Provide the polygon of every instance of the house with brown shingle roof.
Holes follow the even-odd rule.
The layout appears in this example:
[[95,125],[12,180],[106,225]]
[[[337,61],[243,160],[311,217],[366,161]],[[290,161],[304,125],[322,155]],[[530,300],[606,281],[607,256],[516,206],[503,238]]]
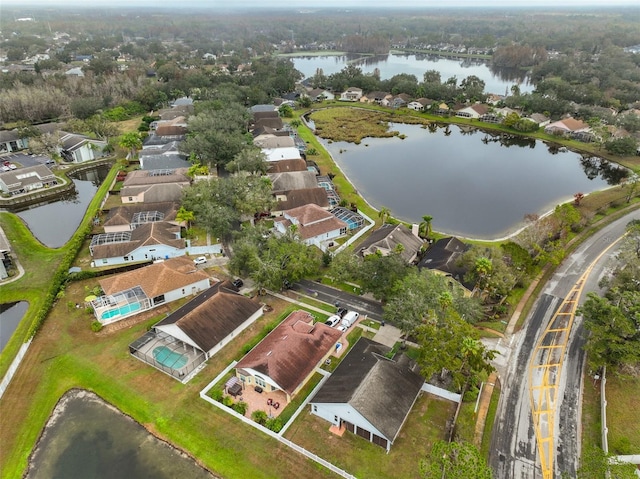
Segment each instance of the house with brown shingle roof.
[[293,312],[242,359],[236,365],[236,375],[245,387],[259,388],[267,392],[280,391],[285,393],[289,402],[313,374],[315,369],[331,355],[342,335],[340,331],[321,322],[314,323],[314,317],[306,311],[299,310]]
[[296,171],[276,173],[269,173],[268,176],[271,181],[272,187],[272,191],[276,194],[283,192],[299,189],[314,188],[318,186],[315,172],[308,171]]
[[303,206],[289,210],[283,211],[283,216],[274,220],[274,226],[277,233],[284,234],[288,231],[295,225],[296,229],[296,233],[306,245],[314,245],[324,251],[328,248],[328,244],[333,240],[347,233],[348,225],[329,212],[317,205],[313,204],[308,204]]
[[544,128],[545,133],[554,135],[571,137],[579,140],[580,141],[591,141],[593,135],[588,124],[574,118],[570,117],[549,124]]
[[309,204],[314,204],[319,206],[324,209],[329,210],[330,206],[326,190],[320,186],[315,188],[309,188],[293,190],[281,192],[275,195],[278,204],[272,209],[271,214],[275,216],[282,216],[285,210],[289,210]]
[[456,111],[456,116],[461,117],[468,118],[477,119],[485,115],[489,112],[489,106],[483,104],[477,103],[472,105],[464,107]]
[[[188,373],[213,356],[263,314],[263,308],[261,304],[240,294],[228,282],[215,284],[157,323],[144,335],[129,345],[130,353],[145,362],[178,379],[189,380]],[[175,359],[168,364],[159,363],[158,358],[159,354],[168,350],[174,354]]]
[[182,188],[191,184],[191,180],[187,175],[187,168],[179,168],[177,169],[145,170],[136,170],[129,173],[123,183],[123,186],[120,192],[120,197],[123,203],[147,203],[180,201],[182,197]]
[[105,278],[99,281],[104,294],[91,302],[97,320],[104,324],[108,324],[173,301],[196,294],[210,287],[210,279],[207,273],[198,269],[191,259],[186,257],[179,257],[156,263],[130,271]]
[[92,237],[89,249],[93,258],[92,266],[110,266],[130,263],[172,258],[185,255],[189,246],[188,242],[180,237],[180,226],[161,221],[142,224],[132,231],[99,234]]
[[268,173],[279,173],[301,171],[306,171],[308,170],[306,161],[301,158],[299,159],[287,160],[273,161],[268,163]]
[[160,202],[158,203],[135,203],[113,208],[108,213],[103,225],[105,233],[125,231],[132,231],[142,224],[161,221],[165,221],[175,225],[182,225],[175,221],[178,208],[178,202]]

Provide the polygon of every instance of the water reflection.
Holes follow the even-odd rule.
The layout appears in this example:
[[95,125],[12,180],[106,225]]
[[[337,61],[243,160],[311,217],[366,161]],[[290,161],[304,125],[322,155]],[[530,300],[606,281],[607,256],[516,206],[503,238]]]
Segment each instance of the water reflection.
[[571,200],[576,192],[589,193],[619,182],[626,170],[598,158],[583,158],[580,154],[566,150],[550,155],[547,144],[515,135],[489,133],[473,128],[461,129],[454,125],[422,126],[393,124],[391,128],[406,136],[405,140],[397,139],[367,138],[359,145],[343,142],[323,143],[360,193],[376,208],[388,207],[396,217],[412,223],[421,221],[422,216],[426,214],[433,216],[433,226],[437,231],[480,239],[497,239],[515,231],[522,225],[525,214],[542,214],[552,209],[558,204]]
[[28,308],[28,302],[20,301],[21,302],[6,303],[0,304],[0,352],[3,350],[26,312]]
[[178,477],[186,477],[196,479],[214,479],[212,475],[175,449],[149,434],[144,428],[102,401],[94,394],[77,390],[66,394],[59,402],[31,458],[27,479],[77,478],[108,479],[134,478],[139,479],[172,479]]
[[418,81],[422,81],[424,73],[429,70],[437,70],[440,74],[442,79],[456,77],[461,80],[473,74],[485,82],[485,92],[502,94],[507,91],[517,82],[522,93],[531,92],[534,87],[530,82],[526,72],[501,69],[490,67],[488,61],[482,59],[442,57],[437,55],[418,53],[413,54],[401,53],[369,56],[353,55],[321,56],[309,56],[291,57],[295,67],[306,78],[312,77],[320,68],[326,76],[339,72],[350,63],[359,67],[364,74],[372,74],[377,69],[380,73],[380,80],[387,80],[396,75],[401,74],[415,75]]
[[61,197],[54,202],[39,206],[17,213],[25,222],[34,236],[45,245],[51,248],[57,248],[62,246],[72,237],[83,218],[87,208],[94,196],[99,186],[109,173],[110,166],[102,166],[77,173],[74,177],[75,191]]

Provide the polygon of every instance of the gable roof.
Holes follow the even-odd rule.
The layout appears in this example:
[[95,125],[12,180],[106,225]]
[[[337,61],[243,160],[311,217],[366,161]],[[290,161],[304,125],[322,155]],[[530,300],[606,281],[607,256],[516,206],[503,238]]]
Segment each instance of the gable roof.
[[286,197],[286,200],[278,201],[276,208],[278,210],[288,210],[309,204],[314,204],[324,208],[329,208],[329,202],[326,189],[320,187],[313,188],[299,189],[280,193]]
[[416,365],[404,354],[396,355],[393,361],[383,356],[389,352],[390,348],[374,341],[361,337],[310,402],[315,403],[348,403],[366,419],[389,440],[394,440],[411,409],[425,380],[418,374]]
[[311,171],[306,170],[304,171],[296,171],[276,173],[269,173],[268,176],[272,183],[272,190],[275,192],[289,191],[299,189],[313,188],[318,186],[315,173]]
[[307,164],[304,159],[300,158],[301,159],[281,160],[277,161],[269,162],[268,166],[269,168],[268,173],[279,173],[301,171],[307,171]]
[[191,179],[187,176],[188,168],[178,168],[176,169],[168,169],[169,171],[164,171],[168,174],[157,174],[158,172],[151,170],[135,170],[128,173],[123,183],[123,187],[134,186],[157,184],[178,183],[189,184]]
[[295,141],[292,137],[288,136],[279,136],[268,134],[263,134],[254,138],[254,144],[261,148],[276,148],[295,147]]
[[396,225],[390,224],[384,224],[383,226],[371,233],[367,239],[361,243],[355,254],[360,254],[364,256],[368,254],[375,254],[379,249],[381,253],[386,254],[394,252],[399,244],[404,247],[401,256],[407,262],[412,260],[423,244],[423,240],[417,237],[405,226],[401,224]]
[[50,181],[55,179],[55,176],[52,172],[46,165],[39,164],[34,166],[26,167],[6,172],[0,173],[0,178],[3,183],[13,190],[22,188],[27,186],[27,185],[39,183],[42,181]]
[[334,215],[315,204],[308,204],[289,210],[285,210],[283,213],[286,217],[278,218],[274,221],[282,223],[286,229],[294,223],[288,218],[294,218],[297,222],[299,236],[305,240],[330,232],[349,227],[345,222],[335,217]]
[[154,327],[162,330],[163,326],[175,325],[186,335],[203,351],[210,351],[225,338],[231,334],[249,318],[262,308],[261,304],[251,299],[237,293],[225,287],[223,283],[217,283],[206,290],[159,322]]
[[118,242],[96,245],[91,248],[92,256],[97,259],[125,256],[133,252],[137,249],[143,246],[164,245],[179,250],[183,249],[186,245],[186,241],[179,237],[180,227],[167,222],[161,221],[162,222],[146,223],[141,225],[131,232],[130,239]]
[[163,221],[174,221],[176,216],[178,207],[177,202],[161,202],[157,203],[132,203],[110,209],[104,222],[104,226],[128,225],[133,221],[133,217],[136,213],[140,213],[150,211],[157,211],[163,214]]
[[298,310],[293,312],[278,326],[235,365],[238,370],[249,368],[270,378],[283,390],[292,395],[305,378],[316,368],[318,364],[330,351],[342,335],[340,331],[321,322],[313,323],[313,316],[306,311]]
[[183,192],[181,184],[174,183],[172,184],[158,184],[144,185],[125,187],[121,188],[120,197],[136,197],[143,194],[143,203],[151,203],[172,201],[181,201]]
[[272,118],[262,118],[255,121],[254,128],[267,127],[279,130],[283,128],[284,124],[281,118],[277,117]]
[[173,290],[190,285],[209,278],[208,274],[202,270],[198,270],[191,259],[187,257],[178,257],[99,280],[99,284],[106,295],[112,295],[139,285],[150,299]]

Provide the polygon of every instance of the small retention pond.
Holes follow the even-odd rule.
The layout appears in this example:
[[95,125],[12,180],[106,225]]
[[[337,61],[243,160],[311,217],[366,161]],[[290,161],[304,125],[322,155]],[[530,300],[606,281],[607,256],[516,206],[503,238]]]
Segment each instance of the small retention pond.
[[74,390],[66,394],[57,405],[30,459],[26,479],[65,479],[72,478],[95,479],[120,479],[124,478],[149,479],[170,479],[179,478],[202,479],[215,479],[213,475],[199,466],[189,457],[150,434],[140,425],[90,392]]
[[110,166],[101,166],[90,170],[86,170],[73,175],[73,179],[76,189],[74,193],[54,202],[34,207],[17,213],[19,217],[23,219],[35,237],[45,245],[51,248],[58,248],[64,246],[74,234],[81,222],[91,201],[110,170]]
[[528,138],[490,134],[476,129],[463,129],[455,125],[426,129],[416,125],[394,124],[390,127],[407,138],[365,138],[361,144],[321,141],[361,195],[376,208],[388,207],[394,217],[417,224],[425,214],[432,216],[434,230],[463,237],[492,240],[504,237],[518,230],[527,214],[542,214],[571,199],[578,191],[586,194],[618,183],[627,170],[596,157],[587,157]]
[[28,302],[24,301],[0,304],[0,352],[2,352],[26,312],[28,308]]

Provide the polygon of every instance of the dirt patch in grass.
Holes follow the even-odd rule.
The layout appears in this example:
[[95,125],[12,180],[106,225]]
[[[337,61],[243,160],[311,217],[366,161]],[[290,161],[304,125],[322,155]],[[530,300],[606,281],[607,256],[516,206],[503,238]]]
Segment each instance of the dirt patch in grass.
[[423,393],[416,403],[388,455],[384,449],[346,431],[342,437],[329,432],[330,423],[306,411],[301,414],[287,432],[285,436],[297,443],[357,477],[376,478],[419,478],[419,461],[429,454],[432,444],[439,439],[444,439],[447,422],[452,418],[455,411],[454,403]]

